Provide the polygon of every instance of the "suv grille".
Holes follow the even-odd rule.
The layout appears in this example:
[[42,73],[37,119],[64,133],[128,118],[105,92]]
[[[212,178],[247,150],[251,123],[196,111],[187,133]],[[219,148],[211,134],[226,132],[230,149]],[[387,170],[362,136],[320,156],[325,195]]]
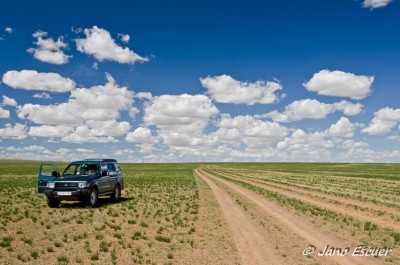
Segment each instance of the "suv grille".
[[56,182],[55,185],[56,188],[76,188],[78,187],[78,183],[74,183],[62,182]]

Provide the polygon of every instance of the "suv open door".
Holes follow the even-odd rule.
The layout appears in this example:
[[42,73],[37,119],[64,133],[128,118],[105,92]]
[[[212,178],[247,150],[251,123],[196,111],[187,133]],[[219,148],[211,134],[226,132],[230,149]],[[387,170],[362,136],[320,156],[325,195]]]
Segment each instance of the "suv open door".
[[54,180],[58,177],[60,176],[58,169],[56,164],[52,163],[44,162],[40,164],[40,168],[38,176],[38,193],[44,193],[47,185],[47,182],[50,181]]

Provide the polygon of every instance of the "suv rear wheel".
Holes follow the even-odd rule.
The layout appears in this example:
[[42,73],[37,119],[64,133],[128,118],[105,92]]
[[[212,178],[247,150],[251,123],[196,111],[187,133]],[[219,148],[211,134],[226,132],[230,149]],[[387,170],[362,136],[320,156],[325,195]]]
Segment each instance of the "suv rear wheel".
[[97,206],[98,198],[98,193],[96,188],[92,188],[89,193],[88,196],[85,201],[85,205],[93,208]]
[[111,196],[111,199],[116,202],[119,202],[120,201],[121,191],[120,186],[121,185],[117,184]]

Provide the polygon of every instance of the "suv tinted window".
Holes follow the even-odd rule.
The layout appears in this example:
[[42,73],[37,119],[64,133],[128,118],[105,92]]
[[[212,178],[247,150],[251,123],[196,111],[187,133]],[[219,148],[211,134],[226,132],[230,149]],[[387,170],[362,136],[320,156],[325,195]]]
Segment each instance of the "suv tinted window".
[[52,172],[57,169],[53,166],[55,165],[50,165],[50,164],[48,165],[44,164],[43,166],[42,164],[40,175],[43,176],[52,176]]
[[116,170],[115,166],[113,165],[115,164],[107,164],[107,168],[108,172],[115,172]]
[[88,175],[99,174],[98,167],[98,165],[92,164],[72,164],[74,165],[69,165],[64,172],[63,175]]
[[82,165],[69,165],[65,170],[63,173],[63,175],[74,175],[78,172],[80,171],[80,166]]

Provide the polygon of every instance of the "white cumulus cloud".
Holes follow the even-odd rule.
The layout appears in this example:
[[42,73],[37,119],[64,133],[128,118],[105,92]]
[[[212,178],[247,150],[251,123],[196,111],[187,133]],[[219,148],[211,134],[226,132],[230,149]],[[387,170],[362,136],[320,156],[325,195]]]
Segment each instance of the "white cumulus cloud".
[[86,120],[86,124],[90,129],[91,135],[96,136],[109,136],[113,137],[120,136],[125,134],[130,130],[131,126],[129,122],[125,121],[117,122],[119,121],[113,120],[107,120],[99,122],[97,121],[92,120],[88,120],[87,122]]
[[343,100],[341,101],[333,104],[333,105],[335,109],[342,112],[346,115],[349,116],[353,116],[357,115],[362,112],[363,108],[363,105],[359,103],[355,103],[355,104],[345,100]]
[[317,132],[311,133],[307,133],[300,129],[296,129],[290,136],[285,138],[285,139],[277,144],[277,148],[281,157],[284,157],[284,160],[290,160],[305,161],[314,160],[325,159],[329,158],[330,154],[330,149],[334,147],[334,143],[330,140],[325,139],[325,133]]
[[16,107],[17,105],[17,103],[15,99],[7,97],[8,96],[3,95],[3,100],[2,105],[5,106],[11,106]]
[[3,109],[0,105],[0,118],[8,118],[10,117],[10,113],[9,110]]
[[65,78],[56,73],[40,73],[36,71],[32,70],[28,70],[16,71],[12,70],[5,73],[2,78],[2,82],[7,85],[11,87],[16,89],[33,90],[38,90],[54,92],[66,92],[70,91],[74,89],[76,85],[74,81],[69,78]]
[[103,86],[94,86],[90,88],[78,88],[72,91],[68,102],[59,104],[51,105],[26,104],[17,108],[18,117],[22,119],[27,119],[38,124],[57,125],[78,125],[87,120],[105,121],[119,118],[119,110],[128,110],[134,99],[134,93],[125,87],[119,87],[115,82],[111,75],[107,74],[107,78],[108,82]]
[[207,92],[214,101],[223,103],[242,104],[252,105],[257,104],[270,104],[278,101],[279,97],[276,92],[283,89],[282,85],[277,82],[273,82],[257,81],[253,83],[238,81],[228,75],[209,77],[199,79],[202,85],[208,90]]
[[124,155],[122,156],[128,155],[130,155],[136,152],[130,149],[118,149],[120,150],[115,150],[114,154],[117,155]]
[[150,129],[145,127],[138,127],[138,128],[134,130],[134,131],[127,134],[125,139],[126,141],[136,143],[140,148],[140,153],[150,153],[156,151],[157,149],[155,146],[159,141],[157,137],[153,135]]
[[147,100],[151,101],[153,98],[152,94],[149,92],[140,92],[136,94],[136,97],[140,99]]
[[358,100],[362,99],[368,96],[371,92],[371,87],[374,80],[374,76],[357,75],[340,71],[321,70],[320,72],[314,74],[314,76],[307,82],[303,84],[306,89],[310,91],[316,92],[320,95],[343,97],[347,97]]
[[180,95],[162,95],[154,98],[150,104],[146,107],[145,111],[144,120],[147,125],[154,125],[165,130],[170,130],[175,132],[180,131],[187,131],[194,132],[203,130],[207,124],[211,116],[217,115],[220,111],[216,108],[208,97],[204,95],[193,95],[184,94]]
[[297,121],[305,119],[324,119],[327,115],[336,111],[340,111],[349,116],[353,116],[359,114],[362,110],[363,106],[359,103],[355,104],[344,100],[336,103],[330,104],[324,103],[314,99],[304,99],[302,100],[295,101],[290,104],[286,106],[284,112],[281,113],[276,110],[265,114],[259,115],[255,115],[256,118],[270,118],[277,122],[288,122]]
[[131,50],[127,47],[122,47],[116,44],[115,40],[111,36],[110,31],[94,26],[90,29],[85,29],[84,32],[87,38],[76,39],[76,42],[78,51],[94,56],[98,61],[115,61],[121,63],[132,64],[136,62],[146,62],[150,59],[141,56],[137,54]]
[[38,126],[30,126],[28,133],[29,136],[36,137],[41,137],[56,138],[63,137],[68,135],[72,132],[74,128],[71,126],[66,126],[60,125],[56,126],[50,125],[42,125]]
[[68,63],[68,59],[72,57],[71,55],[66,55],[63,50],[64,49],[68,48],[68,44],[63,41],[63,37],[59,37],[55,42],[53,38],[44,38],[48,36],[48,32],[38,31],[31,35],[38,40],[33,44],[37,44],[35,48],[30,48],[26,51],[33,54],[34,58],[43,62],[60,65]]
[[218,114],[219,110],[215,107],[210,99],[204,95],[193,95],[184,94],[180,95],[165,95],[154,97],[151,102],[147,105],[144,111],[144,122],[146,126],[154,125],[158,130],[158,135],[169,148],[185,147],[195,145],[203,140],[203,131],[209,122],[210,118]]
[[51,99],[53,97],[49,96],[51,95],[45,92],[40,92],[42,93],[36,93],[32,96],[35,98],[47,99]]
[[157,139],[153,136],[151,131],[149,128],[143,127],[138,127],[138,128],[133,131],[134,132],[129,132],[126,136],[126,141],[130,142],[143,143],[153,144],[157,142]]
[[11,139],[17,139],[22,140],[20,139],[25,139],[27,136],[26,131],[27,133],[27,126],[23,124],[17,123],[13,126],[9,123],[6,123],[4,128],[0,128],[0,138]]
[[329,136],[338,137],[345,137],[349,138],[353,136],[354,135],[354,131],[356,126],[348,120],[349,119],[345,117],[341,117],[336,123],[331,125],[327,132]]
[[31,146],[21,147],[17,147],[11,146],[5,149],[8,151],[12,151],[14,152],[23,151],[36,152],[49,153],[49,150],[43,146],[33,145],[29,145]]
[[365,148],[369,147],[369,144],[366,142],[360,141],[356,141],[349,139],[347,139],[341,143],[341,148],[348,149],[352,149],[352,150],[356,149]]
[[363,2],[363,6],[364,8],[368,8],[372,9],[384,7],[388,5],[391,1],[392,0],[364,0]]
[[13,34],[14,29],[10,27],[6,27],[5,30],[7,32],[11,34],[12,32]]
[[[288,133],[288,129],[275,122],[271,122],[259,120],[249,115],[232,117],[228,114],[224,114],[221,119],[219,123],[220,130],[217,131],[217,135],[222,136],[226,142],[228,135],[233,141],[237,141],[239,137],[248,147],[255,148],[264,148],[270,144],[282,140]],[[221,134],[221,129],[225,133]]]
[[100,137],[91,135],[90,128],[89,128],[85,126],[80,126],[82,127],[78,127],[76,131],[71,134],[61,138],[61,140],[65,142],[76,143],[83,143],[87,142],[100,143],[117,142],[118,140],[113,137],[108,136]]
[[94,153],[95,151],[90,149],[84,148],[78,148],[74,151],[76,151],[80,153]]
[[382,135],[390,132],[400,121],[400,109],[395,109],[387,107],[381,109],[374,113],[374,117],[368,126],[361,131],[367,133],[370,135]]
[[118,34],[118,35],[121,39],[122,42],[127,43],[129,42],[130,38],[131,37],[127,34]]
[[62,141],[78,143],[85,142],[114,142],[118,140],[115,137],[128,133],[131,127],[130,123],[126,121],[117,121],[122,110],[128,111],[131,108],[134,101],[134,92],[125,87],[121,87],[117,85],[111,75],[106,74],[107,82],[105,85],[94,86],[90,88],[78,88],[72,91],[68,101],[64,103],[48,105],[31,104],[29,103],[17,107],[17,114],[20,119],[26,119],[41,126],[31,126],[29,133],[30,136],[42,137],[61,138]]

